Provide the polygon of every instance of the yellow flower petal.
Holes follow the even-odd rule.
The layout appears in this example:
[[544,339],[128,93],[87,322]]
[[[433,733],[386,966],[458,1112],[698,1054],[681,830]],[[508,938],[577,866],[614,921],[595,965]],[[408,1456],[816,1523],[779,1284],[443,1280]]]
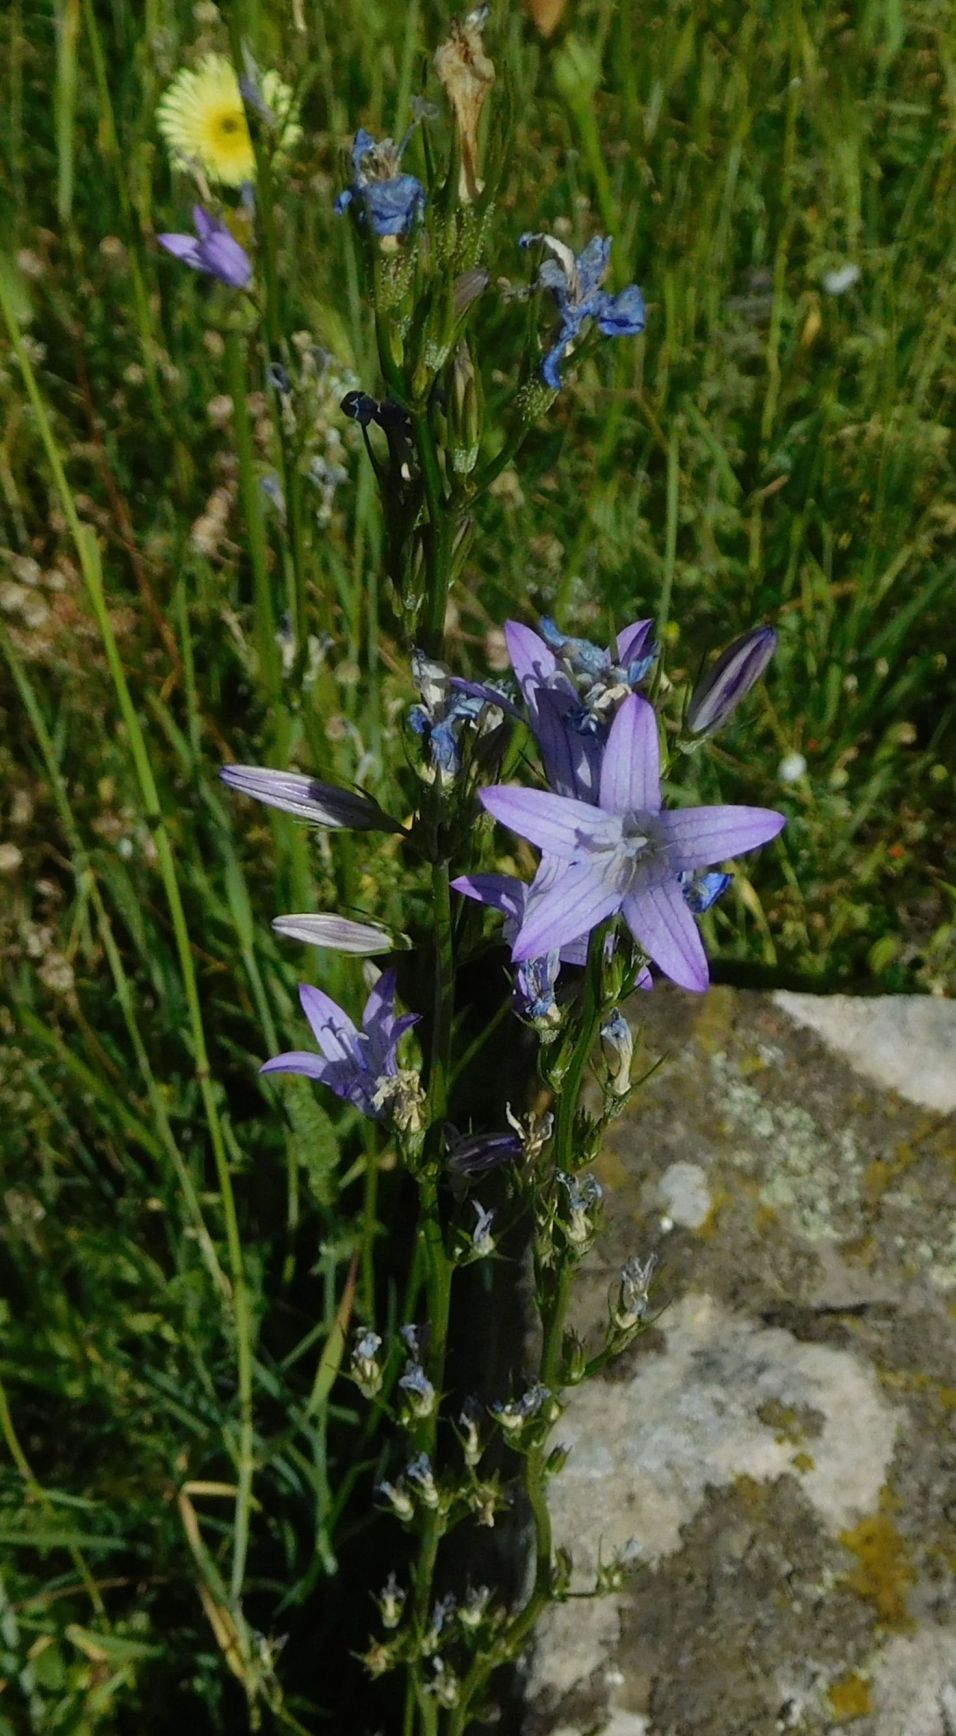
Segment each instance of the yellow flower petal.
[[[187,169],[198,165],[210,179],[231,187],[255,180],[255,158],[235,69],[225,55],[209,54],[193,69],[182,69],[166,90],[157,108],[157,123],[175,165]],[[279,135],[279,150],[288,150],[302,134],[296,120],[292,93],[275,72],[266,73],[262,82],[263,98],[275,116]]]

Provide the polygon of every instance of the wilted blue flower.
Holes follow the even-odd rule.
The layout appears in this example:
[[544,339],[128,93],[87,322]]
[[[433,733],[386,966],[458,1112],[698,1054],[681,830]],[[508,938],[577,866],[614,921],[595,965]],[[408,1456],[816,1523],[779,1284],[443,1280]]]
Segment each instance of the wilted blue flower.
[[445,1127],[445,1144],[449,1170],[453,1177],[466,1181],[477,1179],[508,1162],[513,1162],[522,1155],[522,1145],[517,1133],[482,1134],[461,1136],[450,1125]]
[[477,1257],[484,1258],[493,1253],[495,1245],[494,1239],[491,1233],[491,1228],[494,1221],[494,1211],[485,1211],[477,1201],[472,1202],[476,1215],[476,1224],[472,1234],[472,1244]]
[[436,1396],[434,1387],[418,1363],[411,1362],[397,1383],[407,1397],[411,1415],[416,1418],[423,1418],[429,1416],[435,1408]]
[[212,276],[230,288],[247,288],[254,271],[249,256],[224,223],[197,204],[193,209],[193,218],[196,234],[164,233],[158,235],[157,240],[164,249],[197,271]]
[[520,237],[520,246],[527,248],[539,243],[552,254],[539,268],[538,285],[551,291],[557,307],[560,323],[554,344],[542,363],[542,376],[552,391],[561,389],[559,365],[571,348],[587,320],[593,320],[602,334],[608,336],[638,335],[645,327],[645,305],[641,290],[634,284],[613,295],[600,288],[608,268],[611,238],[594,237],[577,257],[571,249],[551,235],[527,233]]
[[417,178],[400,172],[400,160],[410,136],[410,130],[397,145],[389,138],[377,142],[364,128],[356,133],[351,154],[353,177],[352,184],[337,197],[335,211],[341,214],[355,201],[360,213],[367,216],[375,233],[380,236],[406,235],[421,215],[426,203],[425,189]]
[[785,823],[784,816],[768,809],[729,806],[662,811],[657,720],[652,707],[637,695],[628,695],[617,712],[602,759],[598,800],[593,804],[547,792],[509,787],[482,790],[481,801],[494,817],[565,865],[544,890],[530,899],[511,955],[517,963],[575,941],[620,911],[639,945],[667,976],[685,988],[702,992],[709,982],[707,961],[694,918],[684,899],[679,876],[752,849],[776,836]]
[[478,1427],[479,1420],[483,1413],[481,1406],[476,1398],[470,1397],[465,1400],[458,1419],[458,1424],[461,1436],[463,1456],[466,1464],[470,1467],[476,1466],[482,1456],[484,1449]]
[[396,1574],[392,1571],[377,1600],[383,1627],[389,1630],[396,1628],[400,1623],[407,1595],[404,1589],[400,1586]]
[[707,912],[724,893],[732,882],[733,876],[723,872],[691,873],[680,874],[679,879],[683,896],[688,907],[695,916],[700,916]]
[[381,1337],[372,1330],[359,1328],[356,1334],[352,1350],[351,1373],[364,1396],[371,1398],[375,1396],[381,1388],[383,1376],[377,1360],[377,1355],[382,1343]]
[[628,1022],[617,1009],[601,1027],[600,1034],[602,1050],[609,1069],[608,1084],[613,1094],[619,1097],[626,1096],[630,1089],[630,1076],[633,1053],[633,1037]]
[[687,713],[687,729],[694,736],[709,735],[720,729],[763,674],[775,651],[778,636],[774,628],[764,627],[752,630],[734,641],[718,658],[693,694]]
[[425,1507],[434,1508],[438,1506],[440,1497],[435,1482],[430,1459],[426,1453],[421,1453],[406,1466],[405,1476],[415,1487]]
[[355,1105],[363,1114],[374,1120],[386,1120],[388,1111],[394,1109],[395,1082],[400,1081],[397,1053],[400,1037],[418,1021],[418,1014],[395,1015],[394,1007],[396,980],[394,970],[383,974],[373,988],[364,1009],[361,1032],[349,1017],[324,991],[303,983],[299,988],[300,1001],[321,1053],[298,1051],[284,1053],[266,1062],[259,1071],[265,1074],[281,1072],[301,1075],[327,1085],[337,1096]]
[[593,1238],[595,1230],[594,1216],[603,1199],[603,1191],[600,1184],[592,1174],[588,1174],[581,1179],[558,1171],[557,1179],[563,1188],[566,1196],[566,1214],[561,1220],[568,1242],[581,1253],[586,1250]]
[[243,765],[230,765],[221,769],[220,777],[230,788],[272,807],[288,812],[317,826],[330,829],[376,830],[396,832],[403,830],[400,823],[387,814],[369,797],[325,783],[308,775]]
[[416,1361],[421,1361],[428,1338],[428,1327],[407,1323],[400,1328],[399,1335],[411,1358]]
[[637,1256],[631,1256],[622,1268],[618,1293],[612,1312],[612,1323],[621,1331],[629,1331],[646,1317],[649,1299],[649,1293],[657,1264],[656,1255],[651,1254],[645,1262]]
[[453,677],[445,665],[427,657],[419,650],[414,650],[411,661],[413,678],[422,700],[410,709],[408,719],[410,727],[427,741],[431,765],[440,781],[448,782],[461,770],[461,752],[459,738],[466,727],[474,728],[480,734],[499,725],[501,712],[515,709],[507,697],[488,685],[463,681]]
[[385,1480],[377,1486],[376,1493],[389,1503],[396,1517],[405,1522],[410,1521],[414,1516],[414,1504],[404,1480],[400,1478],[395,1486]]
[[495,1401],[489,1408],[504,1432],[509,1435],[517,1434],[522,1430],[525,1424],[537,1416],[551,1396],[550,1388],[537,1381],[519,1399],[507,1402]]

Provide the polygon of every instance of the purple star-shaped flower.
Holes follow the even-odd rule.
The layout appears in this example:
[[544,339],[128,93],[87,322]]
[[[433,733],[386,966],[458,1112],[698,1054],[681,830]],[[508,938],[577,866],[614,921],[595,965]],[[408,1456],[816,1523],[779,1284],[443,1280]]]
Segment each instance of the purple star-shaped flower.
[[608,336],[636,335],[644,330],[646,320],[644,298],[638,286],[631,285],[614,295],[600,288],[609,264],[611,238],[595,236],[577,257],[571,249],[551,235],[527,233],[519,237],[519,245],[526,248],[539,243],[553,255],[542,263],[538,277],[538,284],[551,292],[557,306],[560,324],[552,347],[543,360],[541,371],[546,384],[556,392],[561,386],[559,365],[572,347],[586,321],[593,320],[602,334]]
[[511,954],[517,963],[573,942],[620,911],[640,946],[663,973],[681,986],[700,993],[710,982],[707,961],[694,917],[684,897],[681,877],[757,847],[779,834],[785,817],[770,809],[730,806],[663,811],[660,783],[660,750],[654,709],[636,694],[624,699],[612,724],[601,766],[598,800],[593,804],[547,792],[505,787],[482,790],[481,802],[496,819],[566,865],[547,888],[530,899]]
[[214,277],[230,288],[247,288],[254,271],[249,256],[224,223],[211,215],[198,204],[193,209],[193,218],[196,234],[163,233],[157,236],[158,243],[167,251],[194,269]]
[[391,970],[380,977],[369,995],[362,1017],[362,1030],[358,1030],[347,1014],[324,991],[303,983],[299,988],[300,1001],[321,1053],[306,1051],[286,1052],[266,1062],[260,1070],[264,1074],[281,1072],[301,1075],[319,1082],[375,1120],[384,1120],[390,1099],[389,1082],[398,1076],[397,1046],[402,1034],[418,1022],[418,1014],[395,1015],[396,974]]

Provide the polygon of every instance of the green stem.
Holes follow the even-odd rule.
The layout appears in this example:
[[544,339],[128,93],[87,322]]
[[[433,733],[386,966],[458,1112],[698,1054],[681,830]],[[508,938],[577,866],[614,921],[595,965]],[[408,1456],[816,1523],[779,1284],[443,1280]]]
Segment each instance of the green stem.
[[278,698],[281,682],[280,662],[272,600],[267,539],[260,485],[255,473],[253,436],[247,407],[249,387],[243,335],[231,327],[225,334],[227,379],[233,403],[233,422],[239,468],[239,482],[253,577],[253,599],[256,649],[264,702],[267,707]]
[[[422,1421],[416,1433],[416,1447],[434,1463],[437,1440],[438,1408],[444,1384],[454,1264],[446,1253],[438,1181],[442,1129],[447,1113],[451,1071],[450,1058],[454,1004],[454,955],[448,862],[439,859],[432,867],[433,906],[436,931],[434,1004],[428,1082],[429,1130],[426,1142],[426,1166],[419,1178],[419,1224],[425,1259],[428,1337],[426,1371],[437,1396],[435,1411]],[[425,1628],[431,1600],[438,1552],[445,1525],[442,1511],[429,1509],[424,1514],[412,1582],[412,1616],[419,1633]],[[423,1692],[422,1667],[418,1660],[410,1666],[406,1686],[405,1727],[414,1729],[414,1709],[417,1704],[422,1736],[431,1736],[437,1728],[437,1701]]]
[[[533,1585],[527,1600],[488,1651],[476,1657],[463,1679],[459,1701],[448,1722],[447,1736],[462,1736],[468,1727],[472,1703],[495,1668],[515,1659],[553,1596],[553,1544],[551,1518],[547,1497],[548,1436],[531,1447],[524,1461],[524,1484],[534,1532],[535,1568]],[[541,1185],[553,1188],[556,1171],[573,1172],[575,1166],[574,1129],[586,1072],[603,1011],[602,982],[605,926],[600,927],[591,936],[575,1045],[558,1100],[550,1173]],[[566,1255],[558,1257],[557,1269],[535,1254],[535,1291],[541,1316],[542,1340],[538,1378],[555,1396],[560,1385],[564,1329],[576,1268]]]

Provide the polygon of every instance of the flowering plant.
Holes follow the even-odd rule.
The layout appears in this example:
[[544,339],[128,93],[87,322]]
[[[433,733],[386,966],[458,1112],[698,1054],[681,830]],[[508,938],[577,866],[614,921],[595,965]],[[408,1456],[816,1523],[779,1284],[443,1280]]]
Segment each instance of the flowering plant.
[[[653,608],[597,645],[548,618],[502,623],[510,671],[464,669],[450,650],[449,620],[483,498],[596,337],[636,338],[645,329],[645,299],[636,284],[606,288],[612,242],[596,234],[577,251],[548,233],[511,237],[540,260],[526,296],[546,290],[558,316],[541,356],[535,317],[501,436],[488,425],[476,322],[491,279],[490,238],[499,165],[483,162],[479,120],[496,72],[482,39],[486,7],[455,22],[434,63],[451,112],[450,149],[439,154],[424,101],[399,144],[356,129],[348,184],[334,203],[365,266],[380,378],[360,381],[342,397],[342,412],[363,444],[381,497],[394,618],[389,658],[406,675],[405,725],[374,779],[379,795],[288,764],[226,766],[221,776],[234,793],[314,827],[343,890],[341,908],[277,916],[276,933],[310,947],[321,979],[337,954],[355,963],[298,992],[317,1049],[291,1048],[264,1060],[262,1075],[297,1074],[340,1105],[339,1139],[365,1177],[361,1234],[368,1281],[340,1321],[346,1373],[369,1410],[365,1439],[379,1441],[378,1507],[405,1531],[377,1599],[382,1627],[364,1654],[372,1678],[404,1679],[404,1736],[459,1736],[493,1704],[497,1671],[520,1657],[546,1604],[569,1594],[569,1566],[552,1544],[546,1492],[564,1457],[550,1442],[568,1387],[598,1371],[645,1328],[654,1263],[636,1250],[613,1289],[603,1341],[587,1349],[567,1327],[575,1275],[598,1233],[603,1194],[593,1169],[604,1129],[631,1099],[634,1039],[627,998],[663,979],[703,992],[710,977],[698,920],[731,885],[723,864],[774,839],[784,817],[759,806],[701,806],[681,788],[694,761],[767,667],[775,635],[758,626],[728,649],[692,695],[669,681],[655,635]],[[293,577],[284,673],[294,692],[304,681],[311,615],[295,504],[305,448],[296,401],[296,357],[280,326],[270,199],[272,169],[289,142],[288,102],[252,197],[260,225],[268,377],[280,433],[280,470],[266,490]],[[531,1255],[533,1312],[517,1382],[496,1392],[491,1368],[474,1391],[460,1389],[460,1273],[477,1263],[493,1274],[501,1306],[513,1311],[524,1249]],[[521,1598],[469,1581],[469,1524],[511,1526],[526,1511],[534,1529],[534,1576]],[[231,289],[247,288],[253,264],[222,221],[196,206],[196,236],[162,235],[167,251]],[[258,559],[256,600],[263,695],[276,710],[289,703],[273,665],[276,610],[267,565]],[[164,128],[182,154],[192,112],[196,157],[214,167],[193,84],[164,105]],[[508,1019],[519,1064],[497,1091],[477,1079]],[[231,1612],[249,1698],[282,1694],[256,1671],[238,1594]],[[404,1298],[397,1318],[372,1255],[380,1219],[402,1221],[386,1271]],[[244,85],[243,123],[263,105]],[[357,970],[365,974],[365,1008],[358,1022]]]

